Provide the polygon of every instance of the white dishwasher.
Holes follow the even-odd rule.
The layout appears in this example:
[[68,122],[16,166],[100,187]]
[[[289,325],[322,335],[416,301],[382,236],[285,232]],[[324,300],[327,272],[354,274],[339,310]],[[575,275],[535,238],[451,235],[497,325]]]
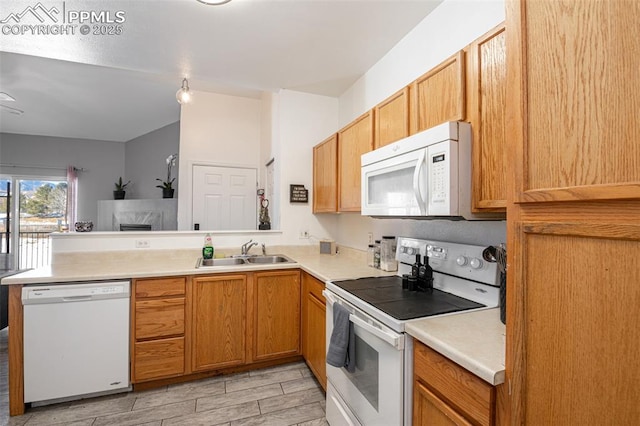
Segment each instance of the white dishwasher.
[[104,282],[79,283],[60,285],[47,285],[25,286],[22,290],[22,301],[24,308],[24,402],[52,403],[88,395],[96,395],[128,390],[130,386],[129,379],[129,337],[130,281],[110,281]]

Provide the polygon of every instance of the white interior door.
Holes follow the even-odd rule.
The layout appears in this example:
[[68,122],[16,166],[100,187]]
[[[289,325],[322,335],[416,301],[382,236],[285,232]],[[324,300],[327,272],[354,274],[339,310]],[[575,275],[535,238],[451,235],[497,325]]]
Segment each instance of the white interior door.
[[252,230],[257,229],[257,173],[257,169],[195,165],[193,165],[193,205],[192,224],[199,224],[201,230]]

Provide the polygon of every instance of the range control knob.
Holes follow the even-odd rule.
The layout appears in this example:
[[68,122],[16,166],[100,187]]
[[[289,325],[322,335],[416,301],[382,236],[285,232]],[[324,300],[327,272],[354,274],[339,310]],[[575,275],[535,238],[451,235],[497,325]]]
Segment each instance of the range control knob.
[[409,255],[415,255],[415,248],[411,247],[406,247],[406,253]]
[[466,256],[461,256],[463,255],[456,257],[456,261],[457,265],[461,266],[465,266],[468,262],[468,260]]
[[476,269],[480,269],[483,265],[482,259],[474,258],[472,260],[471,258],[470,264],[471,268]]

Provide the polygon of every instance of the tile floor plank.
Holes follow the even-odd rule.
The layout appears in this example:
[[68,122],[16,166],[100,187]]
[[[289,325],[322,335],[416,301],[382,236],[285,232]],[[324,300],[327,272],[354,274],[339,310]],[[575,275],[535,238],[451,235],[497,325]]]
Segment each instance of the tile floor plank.
[[325,413],[319,403],[314,403],[312,404],[304,405],[274,412],[268,414],[231,422],[231,426],[288,426],[307,421],[323,417]]
[[251,401],[245,403],[211,410],[198,412],[194,414],[172,418],[163,421],[162,426],[208,426],[228,423],[233,420],[237,420],[260,415],[259,405],[257,401]]
[[282,389],[279,383],[275,383],[268,385],[259,387],[248,390],[242,390],[221,395],[199,398],[197,401],[196,411],[199,412],[223,407],[236,405],[244,402],[255,401],[273,396],[282,395]]
[[169,404],[159,407],[155,407],[133,411],[125,412],[98,417],[93,424],[93,426],[133,426],[152,421],[169,419],[174,417],[191,414],[195,412],[195,400],[190,400],[177,403]]
[[260,386],[292,380],[302,378],[302,375],[298,369],[291,370],[279,371],[252,376],[242,379],[227,381],[226,384],[226,391],[229,392],[244,390]]
[[286,409],[322,401],[325,397],[323,392],[317,388],[313,389],[309,389],[274,397],[270,397],[259,401],[260,409],[261,414],[265,414]]

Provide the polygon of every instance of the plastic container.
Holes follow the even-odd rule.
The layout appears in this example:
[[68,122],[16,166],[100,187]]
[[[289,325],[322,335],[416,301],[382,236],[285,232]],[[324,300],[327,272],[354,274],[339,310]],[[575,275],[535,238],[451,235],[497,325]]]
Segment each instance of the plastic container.
[[382,236],[381,246],[380,269],[387,271],[397,271],[398,267],[398,264],[395,258],[396,252],[396,238],[393,236]]
[[367,253],[367,265],[370,267],[374,267],[375,248],[373,244],[369,244],[368,246]]
[[380,268],[381,253],[380,240],[375,240],[374,249],[374,267],[378,269]]
[[214,256],[214,249],[212,243],[211,235],[208,232],[205,237],[204,245],[202,251],[202,255],[203,259],[212,259]]

